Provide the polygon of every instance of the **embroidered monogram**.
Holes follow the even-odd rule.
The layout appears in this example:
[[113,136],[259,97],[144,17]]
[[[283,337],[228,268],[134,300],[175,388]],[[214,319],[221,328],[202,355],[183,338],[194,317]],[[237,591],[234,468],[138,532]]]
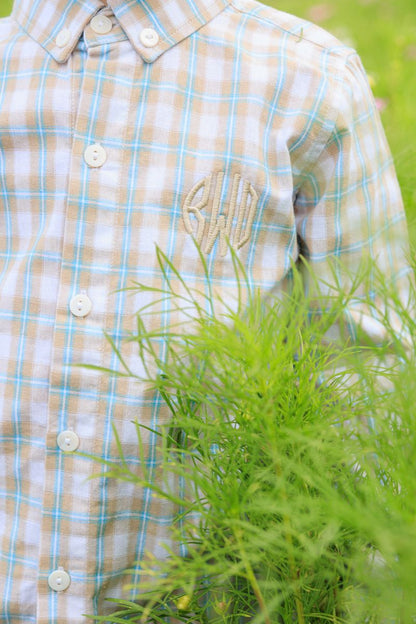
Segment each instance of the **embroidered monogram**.
[[[223,171],[216,174],[210,174],[196,184],[187,195],[183,207],[183,216],[185,228],[188,233],[195,236],[197,242],[201,247],[205,237],[204,253],[210,254],[216,241],[219,236],[219,252],[221,256],[225,256],[227,252],[227,240],[237,250],[247,243],[251,237],[252,227],[258,203],[258,195],[249,181],[243,180],[239,174],[234,174],[229,201],[221,205],[221,198],[223,191],[225,175]],[[197,193],[201,193],[200,199],[194,204]]]

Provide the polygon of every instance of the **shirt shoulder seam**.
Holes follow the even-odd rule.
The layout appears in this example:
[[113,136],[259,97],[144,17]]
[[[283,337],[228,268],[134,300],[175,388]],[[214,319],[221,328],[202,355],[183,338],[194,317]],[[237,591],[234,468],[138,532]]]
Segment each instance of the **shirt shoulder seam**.
[[[326,51],[328,53],[339,58],[344,61],[351,55],[355,54],[355,50],[349,46],[340,42],[338,46],[325,46],[305,35],[302,29],[299,32],[286,28],[282,25],[262,15],[261,16],[257,15],[251,11],[243,9],[242,7],[236,5],[235,0],[231,0],[229,6],[239,13],[250,16],[250,18],[259,22],[266,24],[287,34],[294,38],[296,42],[305,41],[316,47]],[[313,25],[313,23],[301,18],[298,18],[300,24],[304,24],[306,26]]]

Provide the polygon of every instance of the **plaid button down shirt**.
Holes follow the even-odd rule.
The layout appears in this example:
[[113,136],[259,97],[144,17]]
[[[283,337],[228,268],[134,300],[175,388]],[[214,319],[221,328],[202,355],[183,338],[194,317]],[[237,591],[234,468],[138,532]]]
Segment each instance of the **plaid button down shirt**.
[[[72,366],[81,363],[117,368],[117,360],[103,334],[104,329],[118,342],[135,326],[134,314],[146,295],[129,296],[123,289],[136,281],[159,287],[164,281],[154,253],[156,244],[167,254],[191,286],[203,289],[204,277],[193,239],[197,239],[206,258],[213,283],[226,301],[237,291],[227,239],[243,262],[251,284],[274,294],[290,280],[290,266],[302,249],[319,275],[326,277],[329,257],[339,257],[354,271],[364,253],[376,258],[382,271],[396,281],[409,272],[404,257],[406,231],[399,189],[379,118],[357,54],[319,28],[250,0],[109,0],[107,6],[100,0],[17,0],[11,19],[0,20],[0,300],[0,621],[81,624],[84,613],[105,613],[104,597],[121,596],[123,583],[135,579],[122,573],[148,550],[161,557],[173,510],[139,489],[104,479],[85,480],[98,470],[94,462],[71,452],[75,449],[110,459],[117,456],[111,425],[114,421],[132,465],[137,463],[133,419],[153,427],[168,416],[160,402],[135,380],[112,377]],[[154,461],[154,440],[150,434],[144,445],[149,465]],[[174,317],[169,309],[161,309],[159,324],[167,328]],[[124,355],[134,368],[136,356],[133,346]]]

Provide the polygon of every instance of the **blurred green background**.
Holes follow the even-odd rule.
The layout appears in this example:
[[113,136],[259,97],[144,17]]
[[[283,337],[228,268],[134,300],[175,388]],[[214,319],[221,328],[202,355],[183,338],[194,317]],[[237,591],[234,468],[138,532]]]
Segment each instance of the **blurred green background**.
[[[321,2],[314,0],[265,0],[265,3],[308,19],[331,31],[340,39],[350,44],[358,50],[369,76],[395,160],[401,186],[412,232],[412,240],[416,242],[416,56],[416,0],[331,0],[327,2]],[[0,15],[7,15],[11,12],[12,0],[0,0]]]

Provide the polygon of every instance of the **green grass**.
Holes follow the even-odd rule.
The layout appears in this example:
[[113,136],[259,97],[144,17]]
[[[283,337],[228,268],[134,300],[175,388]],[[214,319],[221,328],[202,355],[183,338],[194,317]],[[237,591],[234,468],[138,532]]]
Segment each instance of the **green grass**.
[[[158,311],[145,306],[138,314],[137,350],[145,365],[151,362],[160,373],[145,382],[159,392],[171,411],[171,420],[155,431],[158,479],[147,461],[143,440],[149,430],[136,422],[140,468],[125,457],[119,441],[120,458],[104,461],[102,476],[122,479],[151,489],[153,494],[179,510],[172,528],[173,543],[187,545],[187,555],[167,548],[167,559],[151,557],[141,562],[141,583],[124,588],[131,593],[116,615],[100,615],[91,619],[101,623],[179,624],[293,624],[414,624],[416,615],[416,412],[415,358],[416,330],[414,307],[408,309],[380,283],[377,289],[388,310],[395,310],[406,332],[408,349],[385,316],[372,309],[387,333],[384,344],[354,345],[344,334],[339,344],[326,340],[328,329],[341,321],[357,293],[334,290],[334,298],[305,298],[301,276],[295,272],[293,292],[267,305],[259,292],[250,291],[241,266],[235,265],[241,297],[226,311],[221,301],[188,288],[174,269],[159,294],[174,309],[183,309],[183,326],[167,331],[147,331],[148,320]],[[163,359],[158,356],[160,339],[165,346]],[[311,324],[311,309],[320,310]],[[170,263],[160,254],[161,268]],[[137,284],[137,292],[150,290]],[[189,317],[196,321],[189,331]]]
[[0,0],[0,16],[8,16],[11,11],[12,6],[12,2],[9,0]]

